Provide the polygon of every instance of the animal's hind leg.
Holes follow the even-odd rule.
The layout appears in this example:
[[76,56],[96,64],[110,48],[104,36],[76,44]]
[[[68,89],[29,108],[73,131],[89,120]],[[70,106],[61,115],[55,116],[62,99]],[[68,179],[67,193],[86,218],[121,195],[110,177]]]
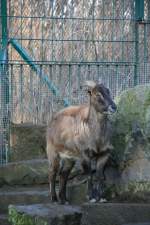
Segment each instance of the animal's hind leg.
[[68,178],[71,171],[75,163],[73,160],[67,159],[62,159],[61,163],[60,174],[59,173],[60,177],[60,179],[59,186],[60,184],[59,195],[59,200],[61,204],[63,204],[67,201],[66,194],[66,187]]
[[59,167],[59,158],[55,158],[53,161],[53,162],[50,163],[49,170],[49,176],[50,192],[50,197],[52,202],[56,202],[57,201],[56,186],[56,178]]

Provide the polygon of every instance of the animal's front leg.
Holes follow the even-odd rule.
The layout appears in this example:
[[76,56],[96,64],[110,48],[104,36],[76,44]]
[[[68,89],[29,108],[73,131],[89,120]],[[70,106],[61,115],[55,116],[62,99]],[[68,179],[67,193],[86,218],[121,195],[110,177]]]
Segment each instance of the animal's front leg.
[[89,170],[88,183],[88,197],[90,201],[95,201],[93,200],[95,197],[95,190],[94,192],[95,187],[94,182],[96,170],[96,159],[91,159],[90,162]]
[[85,159],[83,160],[82,160],[81,164],[82,170],[82,174],[84,175],[87,174],[85,175],[89,174],[87,175],[91,174],[91,161],[88,159],[89,160]]
[[104,168],[107,161],[109,157],[109,153],[105,153],[102,155],[98,158],[97,157],[96,168],[96,172],[97,173],[93,174],[92,181],[92,197],[91,201],[95,202],[103,200],[104,190]]

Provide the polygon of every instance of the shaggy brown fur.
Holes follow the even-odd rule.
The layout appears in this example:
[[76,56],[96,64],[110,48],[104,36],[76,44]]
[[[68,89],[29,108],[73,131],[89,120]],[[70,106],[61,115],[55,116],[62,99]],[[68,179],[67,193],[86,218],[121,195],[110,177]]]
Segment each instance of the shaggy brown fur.
[[[55,115],[49,125],[47,131],[47,152],[49,163],[50,192],[52,201],[57,201],[57,197],[55,188],[56,176],[58,173],[60,177],[59,199],[62,204],[66,201],[66,186],[69,175],[77,159],[78,160],[82,161],[83,168],[90,167],[92,159],[96,162],[96,175],[98,178],[98,184],[92,184],[91,185],[90,198],[96,198],[96,201],[100,199],[101,192],[99,183],[103,178],[103,168],[109,156],[109,152],[108,151],[111,147],[109,140],[109,126],[108,121],[107,114],[109,110],[115,111],[116,107],[110,96],[109,90],[101,84],[96,84],[88,89],[90,97],[89,104],[85,105],[75,106],[71,106],[62,110]],[[90,182],[92,183],[92,178]]]

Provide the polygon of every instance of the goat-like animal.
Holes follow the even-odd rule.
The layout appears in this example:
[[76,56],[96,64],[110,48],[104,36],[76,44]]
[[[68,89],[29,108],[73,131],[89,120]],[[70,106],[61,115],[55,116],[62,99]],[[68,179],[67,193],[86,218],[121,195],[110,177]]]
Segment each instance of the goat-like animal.
[[[90,98],[88,105],[71,106],[60,111],[54,116],[48,127],[47,132],[47,153],[49,164],[49,172],[50,192],[51,200],[55,201],[59,200],[62,205],[66,200],[66,187],[68,178],[71,171],[76,161],[76,160],[80,160],[84,169],[91,168],[92,161],[95,162],[96,175],[96,179],[91,176],[90,183],[90,199],[94,198],[98,201],[102,197],[103,169],[108,159],[109,155],[109,151],[111,147],[109,139],[108,114],[116,111],[116,106],[111,97],[109,90],[102,84],[97,84],[92,81],[87,81],[86,84]],[[55,188],[56,177],[58,173],[60,178],[59,183],[59,190],[58,199]]]

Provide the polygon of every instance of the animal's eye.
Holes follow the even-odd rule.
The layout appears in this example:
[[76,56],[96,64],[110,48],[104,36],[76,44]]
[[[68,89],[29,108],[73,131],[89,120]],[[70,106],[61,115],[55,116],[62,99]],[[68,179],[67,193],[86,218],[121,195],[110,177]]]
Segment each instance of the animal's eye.
[[99,97],[103,98],[102,94],[99,92],[95,95],[98,97]]
[[96,93],[96,96],[101,96],[101,93]]
[[108,89],[107,88],[107,93],[110,94],[110,90]]

